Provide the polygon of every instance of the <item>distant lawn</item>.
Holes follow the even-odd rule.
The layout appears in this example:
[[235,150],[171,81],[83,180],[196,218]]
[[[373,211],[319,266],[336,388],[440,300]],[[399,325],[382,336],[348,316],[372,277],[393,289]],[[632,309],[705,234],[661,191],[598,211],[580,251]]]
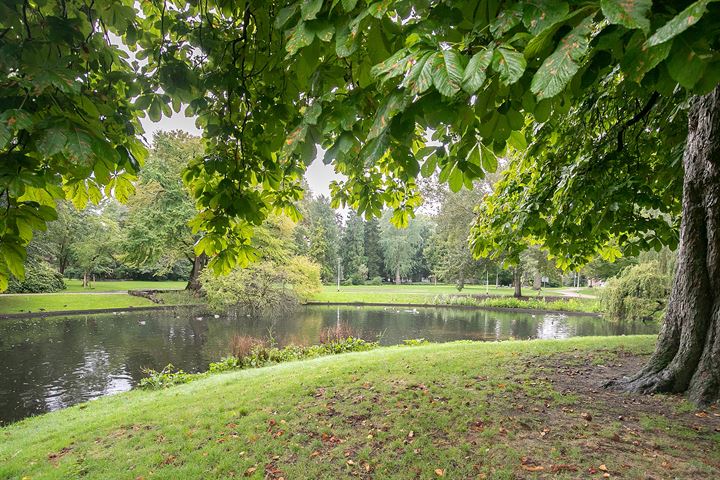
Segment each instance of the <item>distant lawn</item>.
[[67,295],[62,293],[52,294],[19,296],[13,295],[0,295],[0,313],[13,313],[51,311],[84,310],[151,306],[155,304],[149,300],[124,294],[79,294]]
[[[453,285],[444,284],[434,285],[392,285],[388,284],[377,286],[368,285],[348,286],[341,286],[339,293],[336,286],[326,285],[319,294],[312,298],[313,301],[328,302],[334,302],[391,303],[426,304],[432,303],[438,295],[479,295],[486,294],[504,296],[512,296],[515,289],[508,287],[502,287],[496,288],[493,284],[486,289],[486,285],[468,285],[460,291]],[[539,296],[562,296],[559,292],[563,288],[544,288]],[[529,288],[523,290],[523,295],[531,297],[538,296],[537,292]]]
[[105,281],[98,281],[91,284],[92,286],[88,288],[82,288],[82,280],[74,279],[64,279],[67,287],[67,292],[99,292],[116,291],[139,290],[149,289],[162,290],[182,290],[187,286],[187,281],[117,281],[113,280]]

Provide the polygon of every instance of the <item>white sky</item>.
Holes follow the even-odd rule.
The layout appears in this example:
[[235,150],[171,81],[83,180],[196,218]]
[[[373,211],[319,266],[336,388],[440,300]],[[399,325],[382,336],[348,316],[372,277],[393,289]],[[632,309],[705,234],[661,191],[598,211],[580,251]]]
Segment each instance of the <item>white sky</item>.
[[[141,120],[147,141],[151,143],[155,132],[159,131],[182,130],[193,135],[201,136],[202,131],[195,126],[194,118],[185,117],[183,113],[173,113],[172,117],[164,117],[158,122],[153,122],[147,117]],[[332,167],[323,164],[322,159],[323,152],[319,149],[319,155],[315,160],[308,168],[305,175],[309,185],[314,195],[321,195],[330,196],[329,183],[333,180],[341,179],[339,175],[335,173]]]

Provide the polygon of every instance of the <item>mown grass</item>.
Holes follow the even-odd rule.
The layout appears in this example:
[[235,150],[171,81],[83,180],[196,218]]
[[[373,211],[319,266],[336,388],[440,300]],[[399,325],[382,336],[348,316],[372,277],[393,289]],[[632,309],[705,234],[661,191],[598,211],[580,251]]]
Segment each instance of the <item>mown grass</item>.
[[[539,292],[528,290],[524,292],[530,299],[524,300],[511,298],[514,292],[512,288],[501,287],[497,288],[475,285],[467,286],[460,292],[452,285],[421,285],[341,286],[339,293],[336,286],[324,286],[321,292],[310,300],[318,302],[349,303],[377,303],[427,305],[452,305],[481,306],[499,308],[516,308],[588,312],[596,312],[600,310],[596,299],[575,298],[545,303],[542,296],[562,296],[560,291],[568,288],[546,288]],[[471,295],[485,295],[487,291],[491,295],[501,296],[506,298],[476,299]]]
[[[587,338],[558,341],[484,343],[462,342],[411,347],[393,347],[210,376],[199,381],[160,391],[133,391],[26,420],[0,430],[0,478],[111,478],[115,479],[302,478],[533,478],[539,473],[553,473],[553,478],[601,477],[604,470],[631,478],[653,470],[658,459],[640,452],[628,460],[633,445],[609,444],[607,426],[596,420],[590,424],[571,408],[576,397],[556,391],[546,378],[524,368],[528,360],[560,352],[584,355],[621,348],[624,353],[647,353],[653,348],[653,336]],[[681,476],[691,461],[700,476],[717,471],[698,461],[703,453],[691,443],[672,466]],[[658,424],[644,420],[643,444],[669,442],[671,431],[658,429]],[[563,428],[547,427],[553,414],[569,424]],[[597,449],[598,438],[605,442]]]
[[188,283],[184,281],[125,281],[105,280],[92,283],[89,288],[83,288],[82,284],[82,280],[74,279],[65,279],[66,289],[67,292],[103,292],[116,291],[139,290],[153,289],[158,290],[183,290]]
[[21,313],[78,310],[109,309],[150,306],[156,305],[148,299],[122,294],[75,294],[69,295],[61,293],[55,294],[19,295],[0,295],[0,313]]

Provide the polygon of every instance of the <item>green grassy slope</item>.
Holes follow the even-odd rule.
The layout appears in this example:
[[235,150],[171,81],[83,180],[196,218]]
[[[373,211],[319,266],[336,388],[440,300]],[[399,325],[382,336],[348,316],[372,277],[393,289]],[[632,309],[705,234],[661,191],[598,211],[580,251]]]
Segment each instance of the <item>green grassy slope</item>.
[[[548,465],[570,465],[577,470],[559,470],[552,478],[574,478],[602,464],[612,472],[623,470],[628,479],[649,471],[661,460],[638,453],[632,464],[612,451],[613,443],[604,436],[614,422],[593,411],[596,421],[589,427],[573,395],[560,395],[543,377],[523,368],[533,356],[565,352],[576,358],[596,354],[604,363],[613,360],[613,350],[622,346],[624,352],[650,352],[654,337],[617,337],[550,341],[487,343],[465,342],[414,347],[394,347],[217,375],[185,385],[155,392],[133,391],[20,422],[0,430],[0,478],[48,478],[179,479],[247,477],[256,478],[470,478],[535,478],[527,469],[529,456]],[[704,453],[690,443],[690,452],[678,450],[677,441],[673,441],[675,472]],[[670,431],[642,432],[642,441],[663,442]],[[551,414],[573,423],[571,427],[557,429],[549,423]],[[711,467],[690,465],[706,475]],[[602,441],[603,448],[581,446]],[[624,446],[623,455],[636,447]],[[654,422],[644,422],[650,430]]]

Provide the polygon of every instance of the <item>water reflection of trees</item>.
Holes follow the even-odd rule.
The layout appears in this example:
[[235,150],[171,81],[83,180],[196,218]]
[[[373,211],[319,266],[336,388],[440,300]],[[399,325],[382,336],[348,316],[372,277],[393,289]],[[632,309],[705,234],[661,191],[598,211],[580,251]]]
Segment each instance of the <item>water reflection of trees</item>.
[[187,371],[203,371],[209,363],[229,353],[231,339],[235,333],[265,338],[270,328],[279,344],[317,344],[322,329],[346,322],[370,341],[381,335],[382,344],[397,344],[408,338],[425,338],[432,341],[448,341],[460,339],[489,340],[536,338],[565,338],[569,336],[635,334],[656,332],[656,326],[633,323],[612,323],[593,317],[497,312],[472,309],[429,308],[337,307],[304,307],[273,316],[249,317],[242,315],[223,315],[219,318],[187,310],[156,312],[131,312],[127,314],[0,321],[0,420],[15,419],[67,405],[110,392],[128,389],[141,378],[143,367],[159,369],[170,363]]

